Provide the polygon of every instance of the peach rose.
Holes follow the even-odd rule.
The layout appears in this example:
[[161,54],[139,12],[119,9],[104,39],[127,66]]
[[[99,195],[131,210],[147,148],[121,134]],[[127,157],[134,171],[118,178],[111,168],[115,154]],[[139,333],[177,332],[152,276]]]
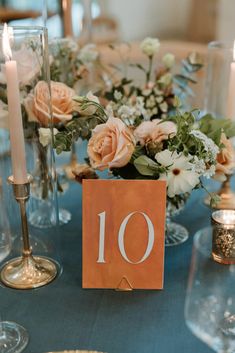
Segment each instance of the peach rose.
[[135,148],[135,141],[131,131],[119,118],[110,117],[105,124],[101,124],[95,127],[91,138],[88,144],[88,154],[92,167],[96,169],[103,170],[107,168],[117,168],[125,166],[129,161]]
[[160,119],[155,119],[152,121],[147,121],[143,122],[135,129],[134,134],[135,137],[137,142],[140,142],[141,145],[144,145],[149,142],[163,142],[161,141],[166,140],[170,137],[173,137],[177,132],[177,128],[175,124],[172,122],[163,122],[162,123]]
[[[72,115],[74,103],[72,98],[75,96],[75,91],[62,83],[58,82],[51,81],[51,101],[53,117],[53,123],[63,123],[72,119]],[[48,126],[49,121],[50,117],[50,110],[49,106],[48,97],[49,96],[47,83],[43,81],[39,81],[35,87],[34,93],[30,93],[24,101],[24,105],[30,121],[36,121],[40,122],[44,126]]]
[[231,169],[232,169],[234,165],[233,160],[233,147],[231,142],[226,136],[224,133],[222,133],[220,142],[225,146],[223,148],[217,156],[217,161],[215,173],[215,179],[222,181],[226,180],[225,174],[226,175],[231,174]]

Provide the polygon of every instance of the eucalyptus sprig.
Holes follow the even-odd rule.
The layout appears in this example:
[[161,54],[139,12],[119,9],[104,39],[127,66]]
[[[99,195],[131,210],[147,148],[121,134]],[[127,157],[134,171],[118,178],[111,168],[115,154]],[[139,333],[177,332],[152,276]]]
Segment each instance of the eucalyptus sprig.
[[74,118],[63,127],[60,132],[55,135],[54,138],[53,146],[56,150],[56,153],[59,154],[63,152],[64,151],[70,151],[72,146],[73,142],[78,140],[78,138],[86,139],[90,139],[92,131],[99,122],[96,116],[91,116],[89,117],[76,117]]

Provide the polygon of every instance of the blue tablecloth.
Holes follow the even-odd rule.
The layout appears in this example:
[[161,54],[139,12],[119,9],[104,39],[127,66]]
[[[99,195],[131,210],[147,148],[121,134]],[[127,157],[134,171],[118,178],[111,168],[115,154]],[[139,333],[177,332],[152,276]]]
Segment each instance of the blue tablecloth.
[[68,224],[59,228],[59,235],[61,239],[61,246],[63,273],[58,279],[49,285],[36,290],[20,291],[4,288],[0,288],[0,311],[5,319],[22,324],[29,331],[30,341],[24,353],[40,353],[59,350],[72,349],[83,349],[98,350],[111,353],[169,353],[174,352],[189,353],[209,353],[213,351],[191,334],[184,321],[184,305],[189,268],[191,257],[193,235],[196,230],[209,224],[210,220],[210,210],[204,206],[202,202],[204,194],[195,191],[189,200],[185,209],[177,219],[190,230],[190,238],[185,244],[166,249],[165,266],[165,278],[164,291],[148,291],[116,292],[112,290],[82,290],[81,285],[81,230],[82,226],[81,205],[81,186],[76,183],[72,183],[67,193],[62,199],[63,206],[72,211],[72,221]]

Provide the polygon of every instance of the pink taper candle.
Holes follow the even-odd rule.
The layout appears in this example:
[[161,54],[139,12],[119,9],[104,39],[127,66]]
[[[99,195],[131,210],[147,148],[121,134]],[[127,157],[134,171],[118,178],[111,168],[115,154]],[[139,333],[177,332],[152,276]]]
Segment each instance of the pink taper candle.
[[235,42],[234,40],[233,55],[233,60],[230,65],[230,73],[228,90],[227,109],[227,117],[233,120],[235,120]]
[[6,60],[5,65],[5,71],[7,86],[8,109],[9,115],[9,124],[10,136],[11,148],[12,170],[15,184],[23,184],[27,182],[26,158],[25,157],[25,147],[23,129],[21,109],[20,98],[19,84],[17,68],[17,62],[11,59],[12,55],[9,40],[9,35],[7,26],[5,23],[2,37],[3,52]]

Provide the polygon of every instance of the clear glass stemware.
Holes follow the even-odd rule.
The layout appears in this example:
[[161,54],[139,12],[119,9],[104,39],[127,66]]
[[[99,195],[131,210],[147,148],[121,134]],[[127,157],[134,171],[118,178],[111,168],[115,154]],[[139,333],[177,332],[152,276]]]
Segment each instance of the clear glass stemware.
[[27,345],[28,341],[28,334],[26,330],[21,326],[13,322],[3,321],[2,322],[0,318],[0,352],[3,353],[18,353],[22,352]]
[[212,238],[212,228],[208,227],[197,232],[194,238],[193,252],[185,305],[185,315],[186,323],[190,330],[201,340],[211,347],[215,351],[219,353],[235,353],[235,265],[223,265],[216,262],[211,258]]

